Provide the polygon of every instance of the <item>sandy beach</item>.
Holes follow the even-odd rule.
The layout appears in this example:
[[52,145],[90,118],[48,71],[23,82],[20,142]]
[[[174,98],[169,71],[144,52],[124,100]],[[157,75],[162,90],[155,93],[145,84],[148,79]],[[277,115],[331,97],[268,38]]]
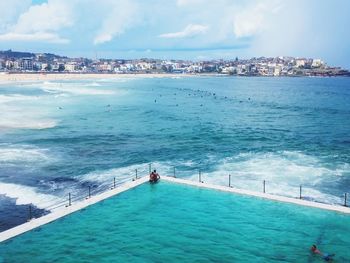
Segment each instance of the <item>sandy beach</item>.
[[39,81],[65,80],[93,79],[109,79],[132,78],[166,78],[189,77],[193,77],[208,76],[208,75],[212,76],[215,74],[95,74],[63,73],[52,74],[34,73],[16,73],[14,74],[0,73],[0,83],[16,82]]

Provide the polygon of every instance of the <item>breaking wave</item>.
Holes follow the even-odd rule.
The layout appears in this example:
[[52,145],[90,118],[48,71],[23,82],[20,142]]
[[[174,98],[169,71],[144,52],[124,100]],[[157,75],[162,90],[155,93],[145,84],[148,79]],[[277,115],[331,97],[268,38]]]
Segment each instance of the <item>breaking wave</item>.
[[[271,194],[292,197],[299,197],[299,185],[303,186],[302,190],[303,198],[314,201],[334,204],[338,204],[342,203],[342,195],[334,190],[337,188],[334,184],[340,183],[346,174],[350,174],[350,164],[343,164],[330,168],[318,158],[304,154],[300,152],[283,151],[275,153],[242,153],[235,156],[223,159],[209,171],[202,171],[202,180],[208,183],[220,185],[228,185],[228,175],[231,174],[231,185],[241,189],[247,189],[255,191],[262,191],[263,181],[266,180],[266,191]],[[143,176],[148,175],[149,169],[148,164],[143,164],[92,172],[81,176],[78,180],[102,183],[107,182],[111,183],[114,177],[120,182],[124,182],[135,176],[135,170],[138,169],[138,176]],[[162,175],[172,176],[174,173],[174,166],[176,166],[176,176],[194,181],[198,180],[198,169],[199,165],[191,161],[184,161],[171,164],[170,162],[158,162],[152,164],[152,169],[155,168]]]
[[0,119],[0,130],[17,129],[43,129],[52,128],[57,125],[57,121],[43,116],[42,117],[43,113],[34,107],[23,104],[20,103],[24,102],[33,101],[37,101],[41,98],[37,96],[27,96],[16,94],[11,95],[0,95],[0,111],[7,112]]
[[54,161],[55,157],[51,156],[48,149],[42,149],[26,145],[17,146],[11,146],[4,144],[6,145],[0,145],[0,162],[1,166],[24,165],[31,165],[34,163],[37,165],[45,165],[50,162]]
[[97,89],[92,87],[97,87],[101,86],[100,84],[96,82],[88,83],[76,83],[66,82],[62,83],[45,81],[45,82],[37,84],[31,84],[32,88],[34,86],[39,88],[48,93],[67,93],[77,95],[109,95],[116,94],[116,91],[109,90],[105,89]]
[[0,183],[0,194],[5,196],[16,200],[16,205],[25,205],[32,204],[37,207],[41,209],[46,209],[62,201],[62,199],[56,196],[48,194],[40,193],[37,188],[22,185],[6,183]]
[[[262,184],[265,179],[266,183],[266,191],[271,194],[293,197],[299,197],[299,186],[303,184],[303,196],[307,199],[321,202],[332,203],[341,203],[341,196],[333,190],[331,184],[335,184],[341,180],[344,175],[350,173],[350,166],[347,164],[339,165],[333,168],[328,167],[316,157],[306,155],[299,152],[284,151],[276,153],[243,153],[233,157],[222,159],[212,172],[203,172],[202,179],[206,182],[214,184],[224,185],[228,185],[228,175],[231,174],[231,185],[238,188],[258,191],[262,191]],[[191,180],[198,180],[198,172],[190,177]]]

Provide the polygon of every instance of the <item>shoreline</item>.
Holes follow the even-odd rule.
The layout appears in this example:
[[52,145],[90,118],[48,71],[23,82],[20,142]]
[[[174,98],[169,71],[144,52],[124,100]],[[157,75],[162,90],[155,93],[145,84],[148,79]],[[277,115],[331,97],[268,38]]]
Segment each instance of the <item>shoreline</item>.
[[76,80],[99,79],[117,79],[140,78],[183,78],[206,77],[230,77],[251,78],[249,77],[258,78],[313,78],[321,78],[344,77],[349,77],[347,76],[240,76],[215,73],[196,73],[192,74],[186,73],[144,73],[138,73],[134,74],[130,73],[121,74],[111,73],[0,73],[0,84],[13,83],[27,82],[38,81],[53,81]]
[[92,79],[113,79],[136,78],[171,78],[194,77],[222,76],[217,74],[174,74],[170,73],[154,74],[153,73],[147,74],[139,73],[141,74],[124,74],[102,73],[51,73],[47,74],[39,73],[0,73],[0,83],[7,83],[33,81],[71,80]]
[[175,73],[127,73],[123,74],[109,73],[0,73],[0,84],[24,82],[41,81],[64,80],[68,80],[109,79],[148,78],[184,78],[217,77],[228,77],[251,78],[249,77],[258,78],[322,78],[345,77],[349,76],[240,76],[215,73],[195,73],[191,74],[187,73],[183,73],[179,74]]

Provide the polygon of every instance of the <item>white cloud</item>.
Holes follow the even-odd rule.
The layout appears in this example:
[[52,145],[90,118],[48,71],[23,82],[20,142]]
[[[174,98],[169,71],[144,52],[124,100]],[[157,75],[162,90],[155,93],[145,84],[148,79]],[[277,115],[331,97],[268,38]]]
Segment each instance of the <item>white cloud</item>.
[[9,26],[15,22],[18,18],[18,16],[29,8],[31,4],[31,0],[1,0],[0,3],[0,32],[6,31]]
[[249,7],[237,13],[234,18],[234,33],[237,38],[245,37],[249,37],[259,33],[267,27],[266,21],[268,17],[272,15],[277,12],[278,12],[279,8],[279,0],[272,0],[270,1],[261,1],[257,3],[253,6],[249,6]]
[[207,26],[195,24],[189,24],[184,30],[177,32],[171,33],[167,33],[159,35],[159,37],[164,38],[187,38],[196,36],[201,34],[205,34],[207,32],[208,28]]
[[72,6],[66,1],[52,0],[47,3],[44,3],[40,5],[35,5],[30,7],[27,12],[23,13],[19,18],[16,25],[14,27],[14,32],[21,33],[48,32],[55,32],[63,28],[68,27],[73,25],[73,21]]
[[124,0],[112,1],[105,0],[100,3],[105,4],[108,8],[108,13],[105,14],[105,17],[99,30],[93,41],[95,45],[100,44],[111,41],[115,37],[121,34],[126,30],[134,26],[139,22],[140,16],[138,10],[138,6],[135,1]]
[[179,6],[183,6],[194,5],[203,3],[206,0],[177,0],[177,5]]
[[73,5],[67,1],[61,0],[49,0],[47,3],[43,3],[39,5],[33,5],[20,15],[19,16],[16,23],[11,26],[8,26],[7,30],[0,35],[0,40],[5,41],[42,41],[52,43],[68,43],[69,41],[60,37],[57,32],[62,29],[73,25]]
[[61,44],[65,44],[71,42],[67,39],[62,38],[57,35],[57,34],[41,32],[38,32],[29,34],[19,33],[7,33],[0,35],[0,41],[25,41],[32,42],[39,41],[51,43]]

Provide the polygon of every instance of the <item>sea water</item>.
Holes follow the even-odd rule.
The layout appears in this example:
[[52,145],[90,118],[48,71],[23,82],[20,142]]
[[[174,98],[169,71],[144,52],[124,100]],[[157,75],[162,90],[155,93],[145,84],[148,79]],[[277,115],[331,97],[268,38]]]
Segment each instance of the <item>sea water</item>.
[[0,244],[0,258],[5,262],[154,262],[315,262],[322,262],[321,257],[310,253],[310,247],[315,243],[323,253],[335,253],[335,262],[350,262],[349,248],[350,244],[350,220],[349,216],[327,211],[265,200],[228,193],[175,184],[161,182],[155,185],[145,184],[34,230]]
[[148,174],[148,163],[162,175],[172,175],[175,167],[177,176],[196,180],[200,169],[203,181],[223,185],[228,183],[228,174],[232,176],[231,184],[240,188],[261,191],[265,179],[267,192],[295,197],[299,195],[299,185],[303,185],[303,195],[305,199],[342,205],[345,192],[350,192],[350,78],[268,78],[206,77],[146,78],[129,77],[102,79],[66,81],[44,81],[0,84],[0,231],[24,222],[28,216],[28,204],[33,204],[38,214],[43,213],[46,208],[67,199],[68,193],[87,193],[88,186],[95,188],[107,183],[112,183],[114,176],[118,181],[129,180],[138,168],[140,176]]

